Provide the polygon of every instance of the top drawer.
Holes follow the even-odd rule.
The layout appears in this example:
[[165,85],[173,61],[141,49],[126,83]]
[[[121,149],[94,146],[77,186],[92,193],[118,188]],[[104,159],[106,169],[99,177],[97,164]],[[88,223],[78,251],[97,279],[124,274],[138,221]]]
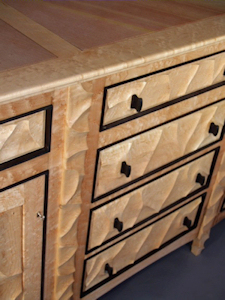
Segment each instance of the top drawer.
[[52,105],[45,107],[20,115],[14,117],[6,120],[0,121],[0,171],[38,156],[50,151],[51,128],[52,110]]
[[196,91],[210,86],[225,80],[224,72],[225,66],[225,52],[205,58],[196,60],[191,62],[175,66],[171,68],[162,70],[113,85],[105,88],[105,91],[103,103],[103,116],[101,126],[101,130],[107,129],[142,115],[169,105],[182,100],[178,98]]

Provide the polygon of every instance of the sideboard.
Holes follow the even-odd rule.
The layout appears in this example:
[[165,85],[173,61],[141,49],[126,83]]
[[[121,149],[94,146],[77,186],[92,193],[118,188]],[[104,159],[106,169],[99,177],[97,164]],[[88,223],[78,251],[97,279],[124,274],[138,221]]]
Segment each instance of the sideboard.
[[213,226],[225,217],[225,139],[225,6],[223,1],[139,1],[17,1],[5,0],[0,3],[1,45],[0,88],[0,299],[86,299],[96,299],[135,273],[183,245],[192,241],[192,252],[196,255],[200,254]]

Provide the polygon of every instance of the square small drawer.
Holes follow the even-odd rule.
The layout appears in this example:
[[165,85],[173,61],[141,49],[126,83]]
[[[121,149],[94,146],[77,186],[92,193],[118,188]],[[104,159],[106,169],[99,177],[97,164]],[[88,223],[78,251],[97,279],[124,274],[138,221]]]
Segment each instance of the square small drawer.
[[51,106],[46,107],[20,115],[16,116],[12,118],[0,121],[0,171],[10,167],[26,161],[50,151],[51,132],[52,114],[52,104]]
[[95,182],[93,192],[93,201],[96,201],[135,182],[157,172],[204,148],[222,139],[224,134],[225,106],[225,100],[220,100],[214,104],[180,117],[165,124],[149,130],[98,150],[96,166]]
[[178,209],[173,211],[164,217],[134,233],[127,238],[118,242],[118,243],[85,260],[84,267],[84,271],[82,297],[91,292],[132,267],[170,244],[181,237],[195,229],[197,227],[206,193],[205,194],[191,201]]
[[170,208],[208,187],[210,182],[216,161],[220,149],[218,148],[191,161],[182,166],[163,175],[124,195],[110,201],[91,210],[87,247],[86,252],[90,252],[132,229],[149,220]]
[[200,93],[206,88],[211,89],[220,83],[224,82],[225,78],[224,72],[225,70],[225,52],[214,55],[211,55],[207,57],[188,62],[136,78],[106,87],[104,93],[102,118],[100,130],[105,130],[143,115],[181,101],[193,95],[192,94],[197,92]]

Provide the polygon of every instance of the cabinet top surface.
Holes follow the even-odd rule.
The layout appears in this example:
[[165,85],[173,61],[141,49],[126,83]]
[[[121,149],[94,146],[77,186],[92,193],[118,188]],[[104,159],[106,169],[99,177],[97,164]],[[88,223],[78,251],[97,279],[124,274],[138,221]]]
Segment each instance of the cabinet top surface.
[[102,0],[91,0],[85,1],[77,0],[65,1],[55,0],[1,0],[0,5],[0,53],[1,57],[0,66],[0,102],[9,100],[53,89],[59,86],[65,86],[77,81],[91,79],[159,59],[188,51],[193,49],[225,40],[225,0],[219,0],[133,0],[126,1]]

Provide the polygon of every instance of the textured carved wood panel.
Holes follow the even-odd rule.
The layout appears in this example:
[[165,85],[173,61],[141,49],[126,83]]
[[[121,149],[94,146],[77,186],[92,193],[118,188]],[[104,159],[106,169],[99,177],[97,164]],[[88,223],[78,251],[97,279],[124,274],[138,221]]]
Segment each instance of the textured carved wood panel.
[[200,183],[196,182],[197,175],[200,174],[206,178],[204,184],[206,184],[207,179],[215,152],[211,152],[206,155],[172,172],[121,197],[116,200],[98,208],[92,212],[91,221],[89,240],[89,247],[90,249],[100,245],[104,242],[119,234],[118,230],[114,226],[114,222],[115,218],[118,218],[120,222],[123,222],[123,231],[132,227],[141,221],[159,212],[163,209],[201,187]]
[[35,113],[0,125],[0,164],[6,161],[20,156],[44,147],[45,139],[45,111],[42,111]]
[[155,223],[122,241],[90,259],[87,261],[85,273],[85,283],[84,290],[87,290],[105,279],[107,279],[109,275],[105,271],[105,265],[108,263],[113,269],[113,274],[116,274],[120,270],[127,266],[132,265],[136,261],[153,250],[158,249],[162,245],[174,237],[187,230],[187,228],[183,224],[184,218],[187,216],[191,221],[193,226],[199,206],[201,202],[201,198],[198,198],[192,202]]
[[[42,251],[42,243],[43,223],[42,219],[37,218],[37,212],[43,213],[45,187],[45,176],[43,175],[19,185],[13,188],[0,192],[0,201],[1,205],[0,214],[0,274],[0,299],[39,299],[41,291],[41,273]],[[4,204],[8,202],[11,204]]]
[[197,238],[194,242],[192,248],[193,253],[197,255],[200,254],[201,250],[204,248],[204,244],[205,242],[209,237],[210,231],[213,225],[214,220],[217,215],[222,204],[222,200],[224,199],[225,191],[225,154],[223,154],[223,157],[218,171],[216,176],[216,180],[214,186],[214,188],[210,197],[205,215]]
[[[106,193],[158,168],[206,145],[218,139],[221,133],[224,122],[225,102],[223,101],[164,125],[112,146],[100,151],[98,165],[97,177],[95,189],[95,197]],[[131,172],[129,177],[121,173],[121,165],[124,160],[131,168]],[[209,132],[211,121],[219,126],[218,134],[215,136]]]
[[131,101],[132,95],[136,95],[144,100],[141,111],[145,110],[174,99],[206,87],[224,80],[225,52],[193,63],[188,64],[166,71],[134,81],[108,89],[105,108],[104,120],[103,124],[105,125],[110,123],[135,114],[138,112],[135,109],[131,108]]
[[74,281],[75,263],[75,256],[78,245],[77,240],[77,226],[78,218],[81,212],[81,186],[84,175],[84,164],[87,148],[87,135],[89,131],[88,117],[91,104],[91,99],[92,95],[91,90],[92,86],[87,83],[75,85],[69,88],[68,106],[67,110],[66,125],[66,133],[64,165],[64,176],[62,196],[60,205],[59,236],[58,259],[57,291],[57,299],[70,299],[73,294],[73,290],[72,286]]

